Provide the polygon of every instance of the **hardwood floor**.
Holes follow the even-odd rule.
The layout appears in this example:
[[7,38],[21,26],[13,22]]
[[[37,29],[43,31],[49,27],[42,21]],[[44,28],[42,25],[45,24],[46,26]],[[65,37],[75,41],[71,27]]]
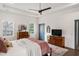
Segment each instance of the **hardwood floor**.
[[65,56],[79,56],[79,50],[68,49],[70,50],[68,52],[63,55]]

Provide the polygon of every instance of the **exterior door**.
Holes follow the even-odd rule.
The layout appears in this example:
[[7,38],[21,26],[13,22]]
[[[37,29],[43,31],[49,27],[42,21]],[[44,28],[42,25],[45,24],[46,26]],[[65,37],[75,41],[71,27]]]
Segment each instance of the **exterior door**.
[[39,24],[39,40],[45,40],[45,24]]

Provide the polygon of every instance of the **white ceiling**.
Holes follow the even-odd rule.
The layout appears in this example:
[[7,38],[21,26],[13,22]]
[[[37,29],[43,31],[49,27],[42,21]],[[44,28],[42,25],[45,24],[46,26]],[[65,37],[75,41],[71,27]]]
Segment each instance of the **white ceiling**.
[[[12,7],[17,8],[24,10],[35,9],[35,10],[44,9],[42,8],[52,7],[53,9],[57,9],[63,7],[64,7],[70,4],[71,3],[41,3],[41,8],[40,7],[40,3],[15,3],[13,4],[9,3],[4,4]],[[30,11],[31,11],[32,10],[30,10]]]
[[[40,8],[40,3],[0,3],[0,7],[1,5],[4,9],[4,7],[10,9],[10,8],[18,10],[24,11],[28,12],[26,11],[30,12],[37,13],[39,12],[35,11],[34,10],[38,10],[43,9],[49,7],[53,8],[51,10],[51,11],[56,11],[61,10],[65,8],[70,7],[74,5],[75,5],[77,4],[69,3],[41,3],[41,7]],[[35,9],[33,10],[29,10],[31,9]],[[50,11],[50,10],[49,10],[49,11]]]

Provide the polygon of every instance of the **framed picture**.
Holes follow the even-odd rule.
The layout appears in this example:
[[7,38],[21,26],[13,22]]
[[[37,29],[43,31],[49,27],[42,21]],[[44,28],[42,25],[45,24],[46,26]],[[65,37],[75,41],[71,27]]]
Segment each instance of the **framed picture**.
[[49,27],[51,26],[47,26],[47,33],[50,33],[51,28]]
[[26,31],[27,30],[27,26],[24,24],[20,24],[22,25],[18,25],[18,31]]
[[29,24],[29,33],[33,34],[34,32],[34,24]]
[[14,33],[13,28],[14,30],[14,26],[13,22],[7,21],[3,21],[3,36],[13,36],[13,31]]

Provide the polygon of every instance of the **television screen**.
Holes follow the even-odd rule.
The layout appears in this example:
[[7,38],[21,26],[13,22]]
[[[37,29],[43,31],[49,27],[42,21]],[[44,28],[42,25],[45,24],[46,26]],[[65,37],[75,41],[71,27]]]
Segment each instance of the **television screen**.
[[58,36],[62,36],[62,30],[60,29],[52,29],[52,35]]

